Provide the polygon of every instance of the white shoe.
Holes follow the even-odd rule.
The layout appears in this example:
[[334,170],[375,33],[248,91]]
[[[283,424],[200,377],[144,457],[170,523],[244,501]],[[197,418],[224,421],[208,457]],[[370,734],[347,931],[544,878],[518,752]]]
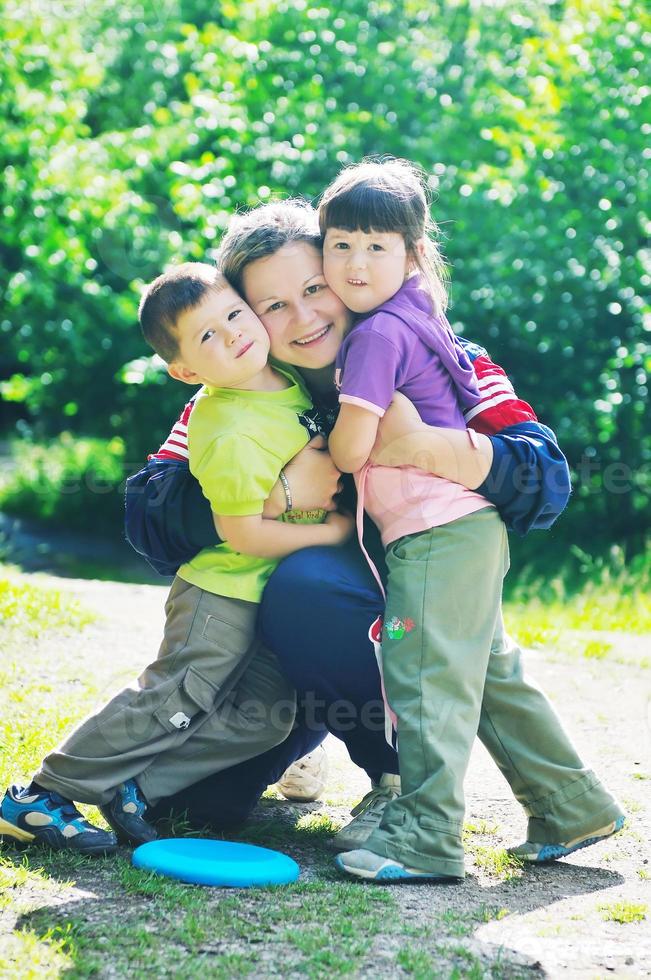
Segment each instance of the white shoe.
[[408,867],[393,859],[380,856],[366,849],[359,849],[339,854],[335,859],[336,865],[343,871],[352,876],[366,880],[389,882],[411,881],[415,880],[434,881],[450,881],[457,880],[449,876]]
[[355,806],[351,812],[353,819],[332,838],[332,847],[339,851],[350,851],[362,848],[371,834],[379,825],[386,805],[401,794],[400,775],[385,773],[360,802]]
[[328,773],[328,758],[323,746],[319,745],[315,750],[293,763],[285,772],[277,784],[277,788],[284,797],[288,800],[300,802],[309,802],[317,800],[323,792],[325,787]]

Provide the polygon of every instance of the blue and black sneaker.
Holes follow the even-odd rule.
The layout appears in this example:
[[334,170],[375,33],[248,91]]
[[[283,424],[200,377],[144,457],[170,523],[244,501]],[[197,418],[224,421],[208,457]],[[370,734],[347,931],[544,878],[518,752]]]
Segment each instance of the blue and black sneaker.
[[115,830],[119,843],[129,845],[134,847],[157,839],[157,834],[153,827],[146,821],[145,816],[148,806],[135,780],[131,779],[120,785],[117,790],[116,794],[109,803],[99,807],[100,811],[111,827]]
[[86,820],[71,801],[54,792],[43,790],[36,791],[31,787],[19,787],[14,785],[8,788],[0,806],[0,841],[20,847],[31,845],[46,847],[56,851],[67,850],[87,855],[100,856],[115,852],[118,841],[113,833],[95,827]]

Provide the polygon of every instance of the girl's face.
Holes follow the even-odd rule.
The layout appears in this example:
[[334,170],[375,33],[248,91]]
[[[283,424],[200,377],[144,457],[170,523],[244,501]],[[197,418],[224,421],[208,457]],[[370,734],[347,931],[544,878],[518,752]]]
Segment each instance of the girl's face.
[[307,242],[295,242],[284,246],[272,255],[252,262],[245,269],[243,275],[243,290],[248,303],[263,323],[269,335],[271,355],[281,361],[303,369],[319,369],[333,364],[342,341],[351,324],[351,315],[342,302],[328,286],[323,275],[323,259],[320,251]]
[[403,236],[397,232],[352,231],[336,228],[328,228],[325,236],[323,253],[324,267],[327,282],[348,308],[359,314],[367,313],[386,302],[400,289],[414,264],[407,252]]

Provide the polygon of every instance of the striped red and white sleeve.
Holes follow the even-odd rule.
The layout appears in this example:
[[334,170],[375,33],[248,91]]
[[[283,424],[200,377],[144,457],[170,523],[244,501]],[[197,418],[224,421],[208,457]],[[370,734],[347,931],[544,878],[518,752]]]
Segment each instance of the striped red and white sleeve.
[[537,421],[537,417],[532,407],[526,402],[517,398],[513,387],[505,371],[486,354],[482,354],[472,359],[476,375],[481,399],[479,403],[464,413],[466,424],[477,432],[487,435],[493,435],[510,426],[524,422]]
[[148,456],[148,460],[167,460],[188,461],[189,457],[188,446],[188,422],[196,400],[192,399],[185,406],[166,439],[157,452]]

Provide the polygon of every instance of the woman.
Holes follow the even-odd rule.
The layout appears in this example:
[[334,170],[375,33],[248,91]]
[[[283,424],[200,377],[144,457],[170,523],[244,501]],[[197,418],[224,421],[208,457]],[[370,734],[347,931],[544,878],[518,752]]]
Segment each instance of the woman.
[[[373,786],[335,842],[342,851],[360,846],[379,822],[386,802],[399,792],[398,755],[385,739],[384,713],[371,631],[382,612],[381,596],[356,543],[340,549],[307,549],[283,561],[267,585],[261,613],[263,634],[300,695],[301,713],[297,726],[284,743],[264,755],[202,781],[156,807],[153,815],[186,810],[192,822],[223,826],[244,820],[267,785],[275,782],[290,764],[318,745],[328,730],[345,742],[352,761],[367,771]],[[325,283],[315,211],[299,201],[265,205],[235,219],[221,246],[219,262],[223,272],[261,318],[270,336],[273,357],[299,368],[321,413],[337,410],[332,365],[351,320],[349,313]],[[538,861],[544,845],[563,847],[571,840],[582,846],[615,812],[614,800],[576,755],[544,695],[522,680],[518,647],[505,643],[503,656],[488,674],[478,733],[530,817],[526,843],[518,849],[523,857]],[[478,450],[471,448],[465,433],[426,428],[403,404],[391,409],[383,421],[373,459],[391,465],[417,465],[476,489],[499,507],[505,522],[523,534],[531,527],[548,527],[565,505],[569,491],[568,468],[551,431],[538,423],[528,405],[515,399],[507,379],[491,383],[485,414],[488,419],[497,404],[507,429],[494,436],[477,435]],[[209,509],[184,460],[182,425],[143,471],[130,479],[127,490],[127,533],[131,544],[166,573],[217,537]],[[268,517],[285,509],[277,500],[302,508],[321,506],[331,494],[336,476],[319,453],[308,447],[286,472],[288,486],[279,488]],[[467,345],[478,373],[492,370],[490,378],[502,377],[483,350]],[[382,564],[381,549],[366,540],[379,568]]]

